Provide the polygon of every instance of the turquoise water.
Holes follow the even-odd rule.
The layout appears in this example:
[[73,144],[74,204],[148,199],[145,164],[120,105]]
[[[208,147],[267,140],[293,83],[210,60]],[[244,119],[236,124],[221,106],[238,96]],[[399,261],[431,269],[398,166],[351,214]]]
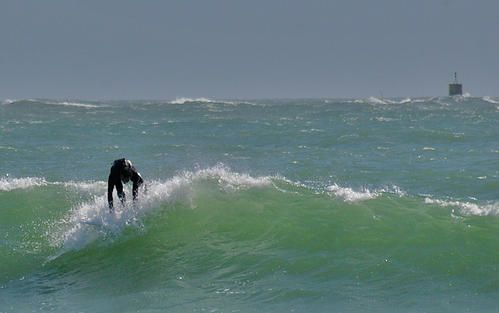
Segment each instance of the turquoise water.
[[[179,99],[172,101],[107,101],[6,100],[0,106],[0,312],[497,312],[499,302],[499,98],[443,97],[409,99],[328,99],[229,101],[202,99]],[[118,207],[115,215],[107,213],[106,181],[112,161],[122,157],[131,159],[148,184],[137,203]]]

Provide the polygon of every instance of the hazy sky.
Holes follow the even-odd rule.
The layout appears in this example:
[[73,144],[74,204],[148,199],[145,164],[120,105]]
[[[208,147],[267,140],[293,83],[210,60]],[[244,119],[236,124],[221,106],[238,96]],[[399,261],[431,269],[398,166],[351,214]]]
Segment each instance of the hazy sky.
[[327,1],[305,0],[229,0],[169,1],[135,0],[0,0],[0,99],[42,98],[75,99],[171,99],[179,97],[239,98],[351,97],[386,96],[445,96],[454,71],[458,73],[466,91],[475,96],[499,96],[499,0],[333,0]]

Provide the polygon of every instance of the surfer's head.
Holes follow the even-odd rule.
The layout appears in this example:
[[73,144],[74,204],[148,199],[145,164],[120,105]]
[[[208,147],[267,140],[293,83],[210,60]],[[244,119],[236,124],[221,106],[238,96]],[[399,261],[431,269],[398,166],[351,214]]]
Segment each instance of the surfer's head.
[[120,174],[120,179],[121,177],[122,182],[127,183],[130,179],[132,175],[133,170],[133,166],[130,160],[124,160],[123,164],[123,168]]

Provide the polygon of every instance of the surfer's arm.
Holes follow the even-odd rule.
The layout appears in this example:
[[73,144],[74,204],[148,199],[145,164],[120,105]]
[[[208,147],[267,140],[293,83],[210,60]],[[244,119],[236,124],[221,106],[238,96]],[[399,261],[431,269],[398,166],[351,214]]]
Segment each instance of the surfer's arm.
[[123,185],[121,181],[122,180],[119,180],[115,182],[117,192],[118,196],[121,201],[121,202],[123,205],[126,200],[125,194],[123,190]]

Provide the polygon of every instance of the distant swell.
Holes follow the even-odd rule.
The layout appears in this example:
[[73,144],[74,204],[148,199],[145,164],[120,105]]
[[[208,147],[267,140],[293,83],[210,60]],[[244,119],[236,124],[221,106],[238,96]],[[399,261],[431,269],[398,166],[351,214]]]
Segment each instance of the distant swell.
[[59,101],[53,100],[31,99],[21,99],[19,100],[7,99],[3,101],[2,102],[3,105],[8,105],[25,103],[40,104],[45,105],[66,106],[70,107],[89,108],[95,108],[104,107],[105,105],[98,104],[100,105],[71,101]]
[[257,104],[245,101],[236,101],[220,100],[216,100],[203,97],[197,98],[180,97],[170,101],[167,103],[172,104],[180,105],[187,104],[192,104],[196,103],[207,104],[218,104],[234,106],[240,104],[256,105]]
[[215,102],[211,100],[206,98],[193,98],[179,97],[181,98],[177,98],[174,100],[170,101],[170,104],[183,104],[199,102],[204,103],[211,103]]
[[47,104],[62,106],[67,106],[85,108],[98,108],[103,106],[101,105],[97,105],[85,103],[73,102],[64,101],[60,102],[44,102]]

